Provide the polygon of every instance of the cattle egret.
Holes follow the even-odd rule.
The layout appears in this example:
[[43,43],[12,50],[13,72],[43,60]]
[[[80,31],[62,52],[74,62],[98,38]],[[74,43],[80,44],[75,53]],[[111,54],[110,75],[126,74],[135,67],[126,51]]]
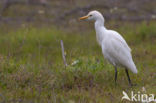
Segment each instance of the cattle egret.
[[126,42],[122,36],[117,32],[113,30],[109,30],[105,28],[104,23],[104,19],[103,15],[99,12],[95,10],[90,12],[85,16],[81,17],[80,20],[86,19],[89,20],[93,20],[95,23],[95,28],[97,41],[100,46],[101,46],[103,55],[105,56],[103,57],[107,60],[114,66],[115,70],[115,82],[116,84],[117,76],[117,67],[119,67],[120,66],[125,68],[125,72],[128,78],[129,83],[132,87],[132,83],[129,76],[128,69],[134,73],[137,73],[137,69],[133,61],[131,53],[131,50]]

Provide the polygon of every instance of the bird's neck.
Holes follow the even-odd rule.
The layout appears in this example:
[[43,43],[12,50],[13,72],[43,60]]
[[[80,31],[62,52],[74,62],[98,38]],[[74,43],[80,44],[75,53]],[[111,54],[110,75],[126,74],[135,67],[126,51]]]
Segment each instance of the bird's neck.
[[106,29],[104,26],[104,20],[99,20],[95,21],[95,28],[97,41],[100,46],[101,46],[101,44],[104,38],[105,34],[104,31],[105,33]]
[[95,21],[95,28],[98,27],[104,26],[104,19],[99,19]]

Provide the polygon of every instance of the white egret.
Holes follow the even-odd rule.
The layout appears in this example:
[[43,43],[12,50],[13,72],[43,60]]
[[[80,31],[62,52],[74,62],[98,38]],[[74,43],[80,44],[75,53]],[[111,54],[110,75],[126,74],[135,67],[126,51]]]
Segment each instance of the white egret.
[[132,85],[132,83],[129,76],[128,69],[132,71],[133,73],[137,73],[137,69],[133,61],[131,53],[131,50],[126,42],[122,36],[117,32],[113,30],[109,30],[105,28],[104,23],[104,19],[103,15],[99,12],[95,10],[90,12],[85,16],[81,17],[80,20],[87,19],[87,20],[91,20],[95,21],[95,28],[97,41],[100,46],[101,46],[103,55],[105,56],[103,57],[107,60],[114,66],[115,70],[115,82],[116,84],[117,76],[117,67],[119,67],[120,66],[125,68],[125,71],[128,78],[129,84]]

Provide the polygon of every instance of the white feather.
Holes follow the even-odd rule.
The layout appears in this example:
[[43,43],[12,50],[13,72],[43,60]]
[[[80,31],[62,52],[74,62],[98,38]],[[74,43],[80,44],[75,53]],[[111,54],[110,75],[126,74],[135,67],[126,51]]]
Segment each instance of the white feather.
[[105,56],[103,57],[109,61],[109,62],[115,66],[121,66],[125,67],[125,68],[130,70],[134,73],[137,73],[137,70],[132,58],[131,51],[131,50],[128,45],[124,39],[118,32],[111,30],[106,29],[104,26],[104,19],[102,15],[102,14],[97,11],[92,11],[87,15],[93,15],[88,17],[89,20],[95,20],[95,24],[96,36],[98,44],[101,46],[103,55]]

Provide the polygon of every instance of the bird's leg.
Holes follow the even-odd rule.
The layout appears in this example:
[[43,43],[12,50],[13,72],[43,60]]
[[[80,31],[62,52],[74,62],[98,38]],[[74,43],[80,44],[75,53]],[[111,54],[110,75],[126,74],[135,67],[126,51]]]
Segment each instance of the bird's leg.
[[116,85],[117,77],[117,67],[115,67],[115,83]]
[[127,69],[125,69],[126,75],[127,75],[130,86],[132,86],[132,83]]

